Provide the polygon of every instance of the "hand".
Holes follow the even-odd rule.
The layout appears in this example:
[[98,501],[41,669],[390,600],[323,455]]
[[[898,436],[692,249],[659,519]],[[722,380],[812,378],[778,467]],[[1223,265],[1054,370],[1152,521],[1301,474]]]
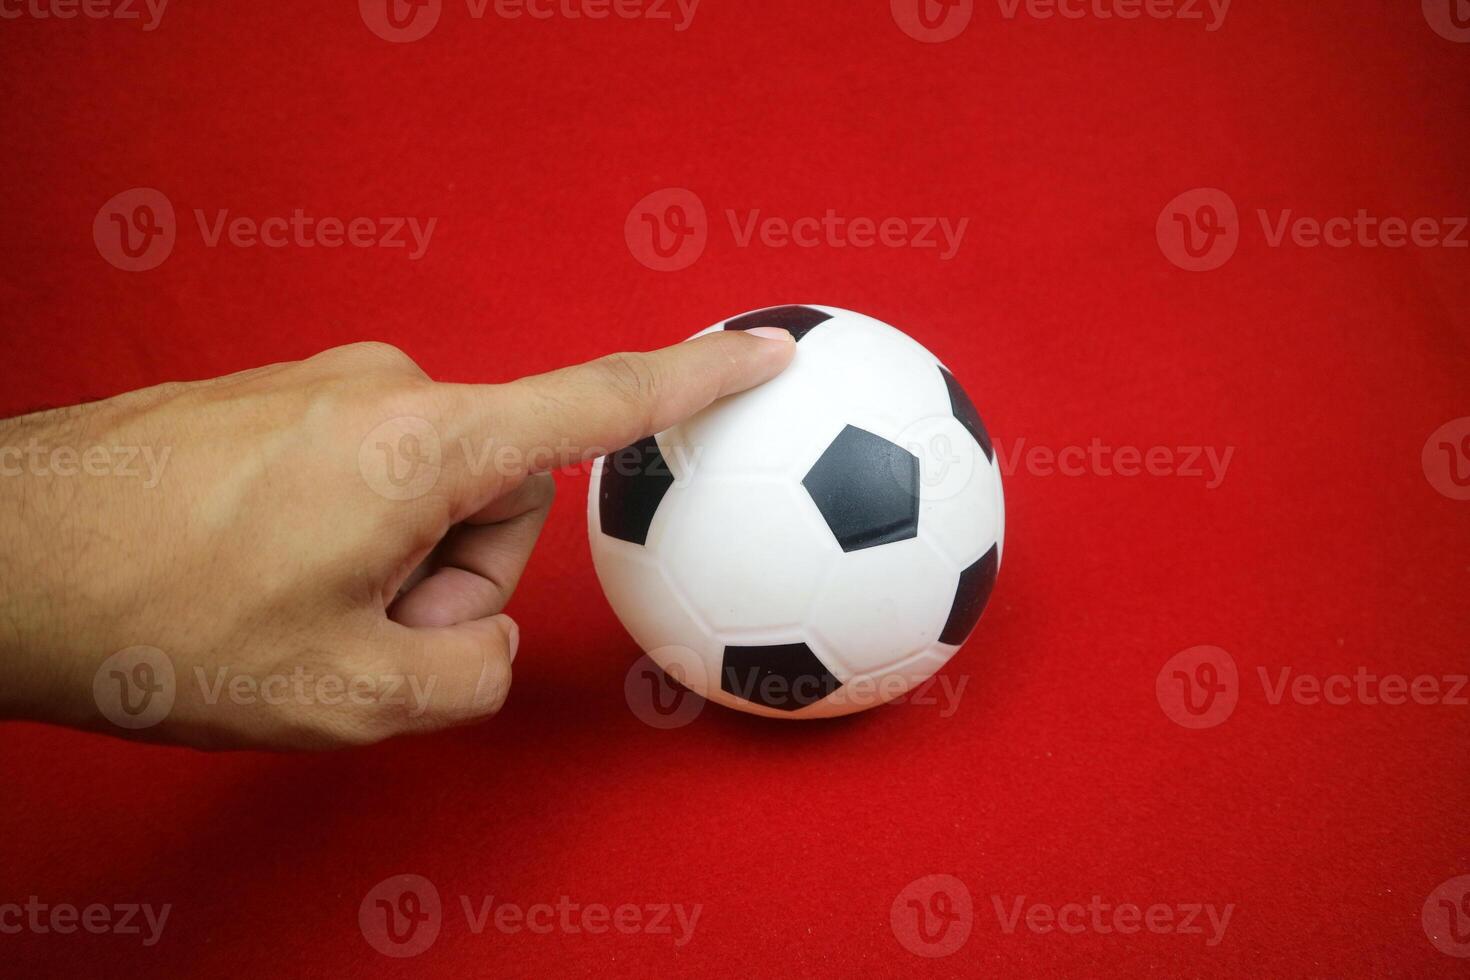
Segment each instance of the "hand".
[[789,333],[718,332],[650,354],[624,354],[502,385],[436,384],[397,348],[371,342],[203,382],[166,384],[99,402],[0,422],[0,717],[32,719],[202,747],[316,748],[371,743],[391,736],[475,722],[494,714],[506,699],[521,631],[504,612],[554,497],[551,470],[621,448],[779,373],[794,355]]

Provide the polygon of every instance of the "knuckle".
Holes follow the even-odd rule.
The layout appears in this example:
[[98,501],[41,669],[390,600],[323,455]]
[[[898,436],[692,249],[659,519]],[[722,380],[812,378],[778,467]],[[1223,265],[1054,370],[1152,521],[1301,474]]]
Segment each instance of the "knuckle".
[[359,437],[371,434],[382,443],[396,447],[403,438],[412,437],[423,451],[432,455],[432,461],[424,460],[425,465],[438,466],[445,462],[440,451],[447,445],[444,419],[449,418],[438,399],[434,397],[433,383],[404,375],[389,375],[365,378],[334,380],[312,386],[299,396],[305,404],[302,414],[305,419],[324,426],[329,424],[341,426]]
[[394,361],[401,362],[410,360],[406,354],[399,348],[391,343],[380,341],[361,341],[345,346],[343,351],[362,357],[371,357],[386,361]]
[[411,419],[420,427],[427,423],[437,437],[442,438],[443,434],[440,424],[448,416],[440,399],[435,398],[432,383],[407,376],[391,376],[372,379],[369,384],[351,386],[341,393],[344,400],[353,409],[367,413],[375,419]]
[[661,386],[658,374],[649,358],[643,355],[632,353],[616,353],[602,358],[599,362],[608,386],[616,394],[635,406],[646,406],[656,401]]
[[333,349],[326,353],[350,364],[368,363],[384,369],[422,376],[422,372],[415,361],[400,348],[390,343],[379,341],[363,341]]
[[129,394],[140,396],[150,397],[160,402],[171,400],[187,393],[199,386],[198,382],[167,381],[150,388]]

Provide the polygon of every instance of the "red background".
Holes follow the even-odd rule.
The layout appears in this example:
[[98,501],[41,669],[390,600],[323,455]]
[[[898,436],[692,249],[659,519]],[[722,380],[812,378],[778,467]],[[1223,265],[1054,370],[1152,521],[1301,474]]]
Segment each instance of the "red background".
[[[1464,674],[1467,664],[1470,505],[1435,492],[1419,461],[1430,432],[1469,411],[1467,250],[1269,247],[1254,214],[1470,215],[1470,49],[1431,32],[1417,3],[1238,4],[1214,33],[1199,21],[1006,18],[989,2],[955,41],[922,45],[898,29],[885,0],[704,1],[688,31],[648,20],[475,20],[455,1],[423,41],[387,44],[342,0],[298,5],[176,2],[153,33],[110,20],[0,20],[7,191],[0,203],[0,409],[10,413],[302,356],[360,338],[396,342],[442,379],[500,380],[621,349],[661,346],[725,316],[777,302],[831,302],[906,328],[956,370],[1001,444],[1235,447],[1223,484],[1181,477],[1009,474],[1006,561],[987,618],[945,674],[969,682],[956,714],[909,704],[834,723],[785,726],[710,707],[688,728],[657,732],[630,713],[621,684],[637,653],[600,596],[585,546],[584,477],[571,477],[511,611],[525,629],[510,705],[485,727],[329,755],[202,755],[22,724],[0,727],[0,901],[172,903],[158,946],[117,935],[0,935],[0,958],[21,974],[405,975],[917,973],[1011,975],[1453,975],[1465,968],[1427,940],[1419,910],[1436,885],[1470,871],[1470,707],[1270,704],[1255,672]],[[192,209],[266,217],[299,207],[316,216],[438,216],[430,251],[206,248]],[[943,263],[933,250],[737,247],[724,209],[771,214],[971,218],[959,256]],[[471,901],[703,904],[695,937],[471,933],[457,905]],[[1202,936],[1005,933],[990,903],[1235,903],[1224,941],[1208,948]],[[447,904],[439,940],[417,959],[384,959],[358,932],[357,905],[374,884],[399,871],[428,876]],[[179,211],[178,247],[153,272],[123,273],[105,262],[91,237],[94,214],[114,194],[140,185],[163,191]],[[890,903],[910,881],[932,872],[956,875],[975,897],[974,931],[962,951],[938,961],[911,956],[889,928]],[[1202,643],[1224,647],[1241,667],[1240,705],[1222,726],[1193,732],[1169,721],[1155,696],[1155,677],[1173,654]],[[623,233],[630,207],[661,187],[688,187],[710,209],[710,247],[684,272],[657,273],[634,261]],[[1155,239],[1155,219],[1173,196],[1199,186],[1223,188],[1241,209],[1239,252],[1213,273],[1176,269]]]

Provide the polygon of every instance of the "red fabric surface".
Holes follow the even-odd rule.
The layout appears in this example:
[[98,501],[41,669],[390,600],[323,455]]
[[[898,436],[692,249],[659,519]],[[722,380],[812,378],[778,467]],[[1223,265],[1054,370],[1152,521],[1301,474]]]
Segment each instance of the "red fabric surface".
[[[1435,491],[1420,456],[1431,432],[1470,411],[1466,390],[1470,282],[1466,249],[1272,246],[1256,215],[1457,217],[1470,214],[1470,47],[1438,35],[1417,3],[1238,4],[1214,32],[1199,20],[1038,17],[980,3],[960,37],[927,45],[904,34],[885,2],[701,3],[687,31],[655,19],[473,18],[455,1],[422,41],[386,43],[347,1],[327,4],[176,3],[153,32],[119,20],[21,18],[0,23],[7,182],[0,242],[1,407],[7,414],[295,357],[356,339],[391,340],[446,380],[501,380],[625,348],[656,347],[736,312],[781,302],[830,302],[903,327],[947,362],[975,398],[1002,452],[1090,445],[1234,448],[1226,477],[1059,475],[1021,460],[1008,475],[1006,560],[986,619],[942,676],[967,686],[955,712],[917,703],[799,727],[708,708],[689,726],[666,732],[643,725],[624,702],[623,678],[638,653],[601,598],[585,546],[584,476],[571,476],[511,610],[525,635],[508,708],[485,727],[331,755],[202,755],[28,725],[0,726],[0,902],[171,904],[158,944],[123,935],[0,934],[0,970],[18,975],[341,975],[980,974],[1000,976],[1463,975],[1466,963],[1435,948],[1420,915],[1437,886],[1468,873],[1470,706],[1273,703],[1257,673],[1451,675],[1467,672],[1470,504]],[[438,217],[429,250],[207,247],[192,211],[262,217]],[[917,248],[739,245],[724,213],[970,219],[958,255]],[[479,903],[682,903],[703,908],[693,936],[472,931],[459,899]],[[1084,903],[1234,906],[1224,935],[1006,930],[994,906]],[[158,188],[178,211],[178,244],[159,268],[130,274],[105,262],[91,234],[99,207],[130,187]],[[364,940],[357,909],[371,888],[398,872],[425,876],[445,903],[439,938],[418,957],[390,960]],[[1169,199],[1198,186],[1223,189],[1239,209],[1239,251],[1216,271],[1184,272],[1161,249],[1155,225]],[[710,213],[709,247],[688,269],[657,272],[635,260],[624,233],[634,203],[668,186],[691,190]],[[1238,706],[1223,724],[1195,731],[1169,720],[1155,686],[1168,659],[1199,644],[1223,647],[1239,668]],[[954,875],[974,901],[969,940],[950,957],[922,959],[899,942],[889,912],[905,887],[929,873]]]

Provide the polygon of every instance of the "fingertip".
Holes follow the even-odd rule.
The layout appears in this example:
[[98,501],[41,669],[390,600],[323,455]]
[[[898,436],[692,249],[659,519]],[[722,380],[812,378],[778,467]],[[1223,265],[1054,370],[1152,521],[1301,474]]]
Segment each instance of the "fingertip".
[[796,349],[795,337],[788,330],[778,327],[757,327],[747,330],[727,332],[723,336],[743,338],[737,342],[746,345],[745,350],[753,350],[755,356],[748,362],[754,370],[753,376],[747,375],[739,381],[736,390],[741,390],[770,380],[787,369],[794,357]]
[[497,714],[506,701],[511,683],[511,664],[515,657],[519,642],[519,627],[512,618],[503,613],[467,623],[461,626],[480,633],[485,638],[479,641],[484,662],[472,696],[467,721],[483,720]]
[[745,334],[787,344],[795,344],[795,338],[788,330],[778,327],[757,327],[744,331]]
[[496,622],[505,635],[507,656],[508,661],[513,662],[517,654],[520,637],[519,625],[510,616],[503,614],[499,614],[491,618],[491,621]]

